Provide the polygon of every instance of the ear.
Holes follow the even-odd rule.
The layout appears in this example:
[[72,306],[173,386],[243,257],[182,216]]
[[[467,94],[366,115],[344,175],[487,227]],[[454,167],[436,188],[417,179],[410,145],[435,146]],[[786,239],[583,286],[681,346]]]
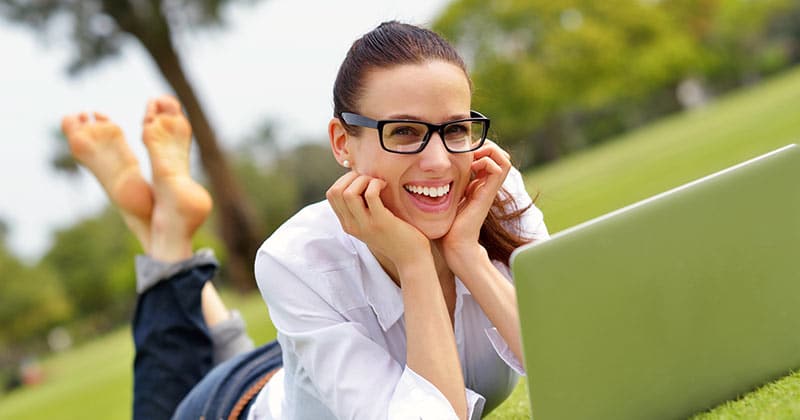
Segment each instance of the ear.
[[350,137],[342,123],[337,117],[330,120],[328,127],[328,131],[331,148],[335,158],[340,165],[344,166],[344,161],[349,160],[351,168],[352,166],[353,159],[350,152],[349,141],[349,137]]

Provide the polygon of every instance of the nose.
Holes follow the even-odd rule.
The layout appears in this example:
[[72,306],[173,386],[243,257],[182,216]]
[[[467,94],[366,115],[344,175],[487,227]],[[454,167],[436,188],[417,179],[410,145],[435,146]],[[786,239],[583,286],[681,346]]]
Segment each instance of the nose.
[[424,149],[420,153],[420,168],[426,171],[440,171],[449,168],[451,164],[450,157],[450,152],[448,152],[441,137],[437,132],[432,133],[428,143]]

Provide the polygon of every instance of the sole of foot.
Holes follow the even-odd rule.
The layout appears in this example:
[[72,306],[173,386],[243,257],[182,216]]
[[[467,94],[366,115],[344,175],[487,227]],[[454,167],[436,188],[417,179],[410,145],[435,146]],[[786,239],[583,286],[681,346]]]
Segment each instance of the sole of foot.
[[[155,198],[155,206],[153,212],[151,235],[154,242],[160,243],[159,248],[168,249],[174,248],[170,242],[190,240],[195,231],[204,222],[212,208],[212,200],[205,188],[191,178],[189,154],[191,139],[191,128],[177,100],[170,96],[162,96],[149,102],[144,120],[143,141],[148,151],[153,172],[153,190]],[[185,243],[176,248],[186,249]],[[176,252],[166,251],[171,257]],[[177,254],[186,254],[182,251]]]
[[150,186],[141,174],[137,159],[126,143],[121,129],[101,113],[68,115],[62,119],[62,130],[67,139],[72,156],[95,176],[103,187],[112,202],[119,210],[128,224],[141,241],[145,242],[153,209],[153,198]]

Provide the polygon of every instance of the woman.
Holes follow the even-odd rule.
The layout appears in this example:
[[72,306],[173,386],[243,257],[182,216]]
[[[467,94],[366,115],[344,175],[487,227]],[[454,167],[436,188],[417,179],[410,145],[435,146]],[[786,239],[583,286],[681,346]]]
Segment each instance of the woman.
[[[387,412],[444,418],[445,413],[460,418],[481,414],[484,397],[488,411],[508,396],[522,370],[519,330],[514,292],[506,267],[510,251],[528,240],[548,237],[539,212],[532,206],[516,170],[506,179],[512,168],[507,154],[494,144],[484,143],[488,121],[470,110],[471,88],[463,61],[451,46],[431,31],[389,21],[355,42],[342,64],[334,88],[334,117],[327,128],[335,158],[349,171],[328,190],[327,201],[306,208],[275,232],[263,245],[256,259],[256,276],[284,352],[283,414],[292,419],[310,411],[322,418],[383,418]],[[503,182],[514,194],[511,200],[500,190]],[[267,384],[267,392],[281,392],[277,383]]]
[[[262,246],[256,258],[256,278],[278,332],[279,349],[273,342],[251,352],[240,323],[228,313],[206,281],[213,275],[214,264],[202,254],[189,258],[191,233],[208,209],[183,168],[176,177],[157,174],[157,168],[171,168],[174,163],[163,158],[181,153],[161,153],[148,143],[154,169],[151,212],[134,208],[116,195],[113,186],[141,184],[139,179],[109,182],[102,169],[93,169],[145,247],[148,257],[137,268],[142,293],[133,326],[137,348],[134,413],[144,418],[167,414],[182,399],[174,418],[220,417],[316,419],[333,418],[478,418],[502,402],[516,385],[522,359],[514,291],[506,268],[511,250],[524,243],[548,237],[542,217],[525,192],[519,172],[512,168],[507,154],[485,138],[490,121],[470,108],[471,87],[464,63],[452,47],[430,30],[388,21],[355,42],[342,64],[334,88],[334,117],[327,128],[336,161],[351,170],[336,181],[327,194],[327,200],[305,208],[279,228]],[[162,99],[148,115],[163,138],[188,138],[184,130],[174,130],[183,117]],[[215,352],[221,355],[240,353],[209,372]],[[169,243],[181,252],[161,252],[160,243]],[[186,191],[197,191],[190,200],[178,200]],[[164,227],[178,225],[178,232],[163,233]],[[92,161],[78,158],[92,170]]]

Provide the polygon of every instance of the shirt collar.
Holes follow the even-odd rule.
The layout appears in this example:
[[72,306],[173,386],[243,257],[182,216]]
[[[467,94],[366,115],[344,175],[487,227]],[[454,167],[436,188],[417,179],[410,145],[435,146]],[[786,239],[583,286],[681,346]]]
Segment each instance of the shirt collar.
[[461,297],[466,296],[471,296],[471,292],[469,290],[461,281],[458,277],[455,277],[456,291],[457,296]]
[[364,265],[365,274],[361,276],[366,300],[375,314],[384,332],[393,326],[400,318],[404,312],[402,293],[400,289],[385,271],[366,245],[366,244],[356,238],[349,236]]
[[[361,278],[366,299],[375,314],[384,332],[393,326],[404,313],[404,309],[401,290],[386,272],[369,249],[366,244],[354,237],[350,236],[351,241],[364,264],[366,273]],[[462,301],[464,296],[472,296],[469,290],[457,276],[455,280],[457,297]]]

